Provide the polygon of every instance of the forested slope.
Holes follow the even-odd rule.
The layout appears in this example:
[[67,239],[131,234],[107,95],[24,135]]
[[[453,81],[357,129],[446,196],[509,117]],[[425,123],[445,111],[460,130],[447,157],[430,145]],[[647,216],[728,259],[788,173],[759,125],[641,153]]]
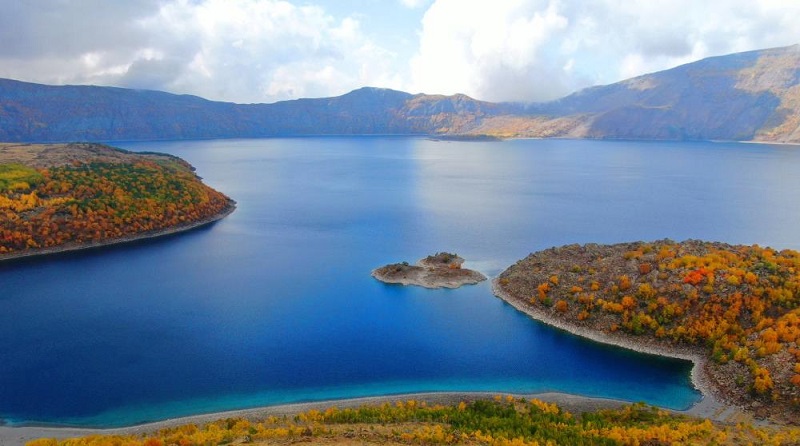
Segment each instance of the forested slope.
[[187,163],[175,157],[155,154],[135,154],[96,144],[44,145],[25,145],[3,144],[0,148],[0,259],[47,252],[96,246],[161,234],[210,222],[232,211],[234,204],[232,200],[202,183]]

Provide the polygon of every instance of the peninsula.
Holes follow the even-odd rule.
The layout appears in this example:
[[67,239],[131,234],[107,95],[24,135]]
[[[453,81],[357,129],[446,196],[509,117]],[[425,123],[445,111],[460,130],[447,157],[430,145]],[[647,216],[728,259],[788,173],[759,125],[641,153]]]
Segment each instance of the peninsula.
[[666,239],[650,243],[640,242],[611,245],[569,245],[533,253],[501,273],[494,281],[494,294],[536,319],[585,337],[639,351],[692,360],[695,364],[691,378],[705,396],[731,411],[741,410],[758,418],[781,424],[800,424],[800,350],[797,343],[800,339],[800,273],[800,252],[690,240],[678,243]]
[[383,282],[392,284],[415,285],[430,288],[457,288],[465,285],[478,283],[487,279],[482,273],[462,267],[464,259],[455,254],[441,252],[422,259],[415,265],[410,265],[406,262],[385,265],[372,271],[372,276]]
[[0,261],[117,244],[176,233],[212,223],[230,214],[235,208],[235,202],[223,194],[203,184],[191,165],[179,158],[170,155],[153,153],[134,153],[100,144],[86,143],[60,144],[5,144],[0,145]]

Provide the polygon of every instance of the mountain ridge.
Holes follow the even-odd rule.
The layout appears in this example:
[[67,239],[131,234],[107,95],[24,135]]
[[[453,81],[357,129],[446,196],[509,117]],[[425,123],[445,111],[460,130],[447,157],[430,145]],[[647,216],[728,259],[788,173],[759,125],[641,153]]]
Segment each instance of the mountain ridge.
[[[756,65],[765,57],[773,57],[776,53],[783,57],[798,58],[800,47],[795,46],[712,57],[659,72],[646,74],[605,86],[588,88],[548,104],[550,109],[561,116],[577,112],[592,114],[594,119],[585,137],[602,137],[609,134],[617,137],[643,139],[716,139],[751,140],[766,125],[781,101],[769,88],[740,88],[742,74]],[[637,124],[619,128],[619,122],[630,123],[633,119]]]
[[191,95],[181,95],[158,91],[82,85],[54,86],[0,78],[0,140],[50,142],[85,140],[92,141],[225,138],[363,134],[444,135],[618,139],[726,140],[800,143],[800,44],[713,57],[602,86],[594,86],[546,103],[495,103],[477,100],[463,94],[445,95],[414,94],[385,88],[363,87],[339,96],[324,98],[303,98],[266,104],[241,104],[213,101]]

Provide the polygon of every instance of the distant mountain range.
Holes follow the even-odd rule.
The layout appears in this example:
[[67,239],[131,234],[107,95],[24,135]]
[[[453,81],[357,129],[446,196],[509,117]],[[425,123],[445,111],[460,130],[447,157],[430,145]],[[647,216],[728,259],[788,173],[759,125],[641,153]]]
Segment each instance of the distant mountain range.
[[552,102],[529,104],[482,102],[465,96],[417,95],[387,89],[363,88],[338,97],[284,101],[271,104],[238,104],[210,101],[195,96],[170,94],[164,92],[93,86],[48,86],[0,78],[0,141],[92,141],[219,138],[349,134],[400,134],[517,137],[547,137],[694,140],[722,140],[800,142],[800,45],[715,57],[609,85],[589,88]]

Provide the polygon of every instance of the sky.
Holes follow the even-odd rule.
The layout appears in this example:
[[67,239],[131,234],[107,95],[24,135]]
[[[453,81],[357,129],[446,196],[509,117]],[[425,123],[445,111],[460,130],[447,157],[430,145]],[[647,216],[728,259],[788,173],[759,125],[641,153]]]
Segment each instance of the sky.
[[0,0],[0,77],[47,84],[86,84],[160,90],[240,103],[267,103],[296,98],[337,96],[364,86],[390,88],[414,93],[449,94],[462,93],[481,100],[531,102],[553,100],[588,86],[608,84],[708,57],[800,43],[800,0],[250,0]]

